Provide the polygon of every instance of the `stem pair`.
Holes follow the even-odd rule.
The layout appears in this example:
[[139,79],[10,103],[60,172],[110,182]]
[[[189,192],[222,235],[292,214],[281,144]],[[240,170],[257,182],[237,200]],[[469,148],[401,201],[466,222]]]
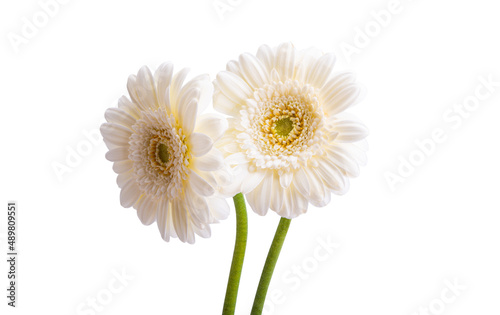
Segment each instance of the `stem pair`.
[[[248,227],[247,215],[244,196],[240,193],[233,197],[236,211],[236,238],[233,256],[223,309],[223,315],[234,315],[238,290],[246,246]],[[251,315],[258,315],[262,314],[265,300],[270,282],[282,247],[290,224],[291,220],[282,217],[279,223],[264,266],[259,283],[251,313]]]

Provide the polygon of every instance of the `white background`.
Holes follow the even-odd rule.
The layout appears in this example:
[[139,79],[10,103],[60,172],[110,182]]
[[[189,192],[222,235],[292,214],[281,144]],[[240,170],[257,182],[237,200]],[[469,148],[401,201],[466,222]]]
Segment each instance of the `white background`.
[[[197,239],[195,246],[162,240],[155,225],[143,227],[133,209],[123,209],[119,203],[119,192],[110,163],[104,159],[105,145],[100,142],[90,147],[89,153],[59,179],[52,166],[65,163],[69,153],[87,141],[84,132],[94,133],[102,122],[104,113],[126,90],[127,77],[145,64],[153,68],[165,61],[173,61],[177,68],[189,66],[194,74],[209,73],[212,78],[242,52],[255,52],[261,44],[275,45],[291,40],[297,48],[315,47],[337,53],[337,70],[353,70],[368,92],[364,101],[351,110],[370,128],[369,163],[351,183],[351,190],[343,197],[334,196],[329,205],[293,220],[269,291],[281,292],[281,297],[266,305],[267,314],[417,315],[420,307],[431,307],[430,314],[499,314],[500,286],[499,174],[500,92],[498,85],[471,110],[464,111],[460,126],[443,118],[450,111],[476,99],[477,90],[486,94],[479,77],[500,81],[499,8],[490,0],[460,1],[401,0],[393,6],[389,0],[355,1],[228,0],[232,9],[219,15],[212,0],[198,1],[67,1],[45,21],[39,1],[2,1],[0,8],[1,33],[0,46],[2,120],[0,125],[2,150],[0,202],[19,201],[19,278],[18,309],[7,308],[5,298],[1,297],[1,314],[94,314],[86,303],[94,297],[106,304],[97,314],[220,314],[234,241],[235,215],[213,227],[211,239]],[[272,212],[262,218],[250,211],[248,245],[236,314],[249,314],[260,272],[279,217]],[[419,157],[416,141],[428,139],[436,129],[441,129],[446,138],[392,189],[386,179],[387,171],[398,176],[399,158]],[[6,295],[6,213],[1,211],[2,244],[0,285]],[[18,46],[11,44],[12,35],[21,36],[24,25],[35,17],[40,18],[38,31]],[[339,245],[320,263],[314,255],[319,239],[330,239]],[[371,13],[389,9],[393,11],[382,26]],[[133,278],[121,287],[114,274],[123,270]],[[446,281],[458,281],[461,287],[458,295],[447,289]],[[306,270],[299,275],[290,275],[294,265]],[[108,295],[109,282],[122,290]],[[355,52],[346,54],[341,45],[351,45]],[[364,43],[360,39],[368,30]]]

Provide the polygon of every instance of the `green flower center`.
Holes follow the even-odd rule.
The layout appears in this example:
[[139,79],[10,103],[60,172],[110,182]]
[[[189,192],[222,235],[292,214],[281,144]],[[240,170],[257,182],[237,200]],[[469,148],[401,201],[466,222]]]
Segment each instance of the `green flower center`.
[[283,137],[287,137],[294,127],[294,125],[290,117],[286,117],[276,121],[274,126],[275,132],[279,135]]
[[169,160],[169,156],[170,157],[168,148],[165,144],[161,143],[158,146],[158,156],[161,161],[162,162],[166,164]]

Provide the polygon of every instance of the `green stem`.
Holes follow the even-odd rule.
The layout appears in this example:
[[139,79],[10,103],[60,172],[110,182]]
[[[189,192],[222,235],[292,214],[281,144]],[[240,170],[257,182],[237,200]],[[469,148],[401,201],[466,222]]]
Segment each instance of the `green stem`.
[[259,283],[254,302],[251,313],[251,315],[261,315],[263,310],[264,304],[268,289],[273,273],[276,264],[290,225],[292,219],[287,219],[282,217],[277,228],[276,232],[267,257],[263,270]]
[[240,193],[233,197],[236,213],[236,238],[232,262],[227,286],[222,315],[233,315],[235,311],[237,297],[240,279],[245,254],[248,228],[247,215],[244,196]]

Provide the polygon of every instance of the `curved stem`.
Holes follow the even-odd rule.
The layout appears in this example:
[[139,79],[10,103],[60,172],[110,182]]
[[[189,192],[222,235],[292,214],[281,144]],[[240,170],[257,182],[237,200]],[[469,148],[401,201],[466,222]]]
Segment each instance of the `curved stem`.
[[287,233],[291,220],[282,217],[277,228],[276,232],[267,257],[263,270],[259,283],[254,302],[251,313],[251,315],[261,315],[263,310],[264,304],[268,289],[273,273],[275,267]]
[[237,297],[241,273],[245,254],[247,238],[248,225],[246,208],[244,196],[240,193],[233,197],[236,213],[236,238],[232,262],[227,286],[222,315],[233,315],[235,311]]

